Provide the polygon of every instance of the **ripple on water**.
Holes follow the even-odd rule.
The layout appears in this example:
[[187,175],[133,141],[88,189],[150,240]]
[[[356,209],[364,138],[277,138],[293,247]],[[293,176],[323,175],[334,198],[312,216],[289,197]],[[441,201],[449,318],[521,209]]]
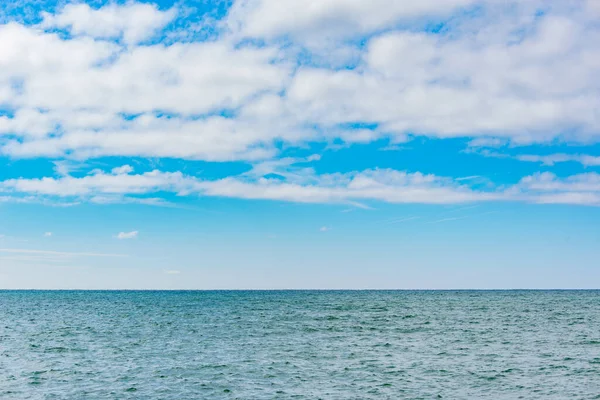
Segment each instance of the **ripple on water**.
[[0,398],[11,400],[36,399],[184,399],[188,398],[313,399],[380,399],[419,398],[536,399],[599,398],[600,291],[436,292],[120,292],[0,292]]

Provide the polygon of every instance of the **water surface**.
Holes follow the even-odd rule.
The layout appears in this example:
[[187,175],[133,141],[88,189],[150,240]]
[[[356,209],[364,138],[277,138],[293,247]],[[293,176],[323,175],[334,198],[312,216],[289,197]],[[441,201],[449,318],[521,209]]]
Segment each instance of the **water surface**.
[[0,291],[0,399],[431,399],[600,399],[600,291],[270,291],[168,292]]

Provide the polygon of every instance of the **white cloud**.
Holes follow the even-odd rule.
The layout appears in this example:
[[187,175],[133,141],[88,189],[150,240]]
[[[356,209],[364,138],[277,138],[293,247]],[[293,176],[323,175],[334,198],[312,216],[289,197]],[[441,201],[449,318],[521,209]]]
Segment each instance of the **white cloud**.
[[96,204],[104,205],[115,204],[138,204],[152,206],[172,207],[176,207],[176,205],[165,200],[161,198],[153,197],[137,197],[127,196],[119,194],[105,194],[101,195],[94,195],[89,198],[89,202]]
[[554,192],[558,191],[565,192],[600,192],[600,174],[594,173],[589,173],[579,174],[560,179],[554,174],[549,172],[545,172],[525,177],[520,182],[520,186],[532,190],[544,192]]
[[600,3],[596,0],[586,0],[586,11],[593,13],[591,14],[594,15],[600,15]]
[[45,232],[43,236],[46,237],[50,237],[54,234],[51,232]]
[[[448,178],[386,169],[368,170],[357,172],[316,175],[311,168],[293,168],[288,165],[294,161],[285,161],[268,167],[260,164],[256,169],[247,174],[215,180],[204,180],[184,175],[180,172],[164,172],[156,170],[139,174],[108,174],[98,170],[84,177],[65,176],[56,178],[49,177],[38,179],[11,179],[0,182],[0,192],[38,196],[52,196],[100,202],[98,198],[118,199],[128,195],[143,195],[165,191],[185,195],[193,195],[286,201],[312,203],[346,203],[367,200],[376,200],[394,203],[459,203],[483,200],[491,200],[497,198],[497,194],[477,192]],[[264,177],[272,173],[280,175],[283,179]]]
[[123,5],[109,4],[97,9],[93,9],[88,5],[83,3],[77,4],[68,4],[56,14],[43,13],[44,18],[42,26],[48,28],[67,28],[73,35],[86,35],[96,38],[122,38],[125,43],[132,44],[147,40],[174,18],[176,14],[175,8],[165,11],[160,11],[156,5],[132,2]]
[[117,175],[129,174],[129,173],[133,172],[133,167],[132,167],[129,165],[122,165],[124,166],[114,168],[111,170],[112,174]]
[[[43,198],[64,198],[73,201],[87,201],[99,203],[132,202],[151,205],[169,205],[159,197],[145,197],[150,194],[161,192],[170,192],[182,196],[206,196],[308,203],[343,203],[364,206],[361,202],[376,201],[392,203],[455,204],[489,201],[523,201],[527,202],[564,203],[598,205],[600,197],[600,175],[593,173],[575,175],[561,179],[550,173],[538,174],[526,177],[513,186],[482,189],[474,189],[460,180],[430,175],[385,169],[375,169],[345,173],[324,174],[318,175],[310,168],[296,168],[289,162],[260,168],[246,174],[214,180],[204,180],[177,172],[173,173],[156,170],[140,174],[107,174],[100,171],[90,175],[78,178],[70,176],[36,179],[13,179],[0,182],[0,192],[7,192],[14,196],[29,196],[33,202],[39,195]],[[118,237],[127,238],[138,234],[134,232],[121,232]],[[264,177],[274,173],[280,177],[276,178]]]
[[[123,120],[116,113],[148,113],[156,110],[190,115],[237,107],[250,97],[263,91],[280,89],[288,74],[288,66],[272,63],[278,55],[276,48],[236,48],[235,44],[227,41],[161,45],[137,46],[127,51],[114,43],[83,38],[64,40],[55,34],[41,32],[19,25],[11,24],[0,26],[0,38],[4,44],[0,48],[2,69],[0,73],[1,80],[22,80],[22,85],[18,90],[7,86],[5,98],[29,113],[23,116],[23,121],[35,117],[40,121],[38,131],[43,131],[51,121],[65,121],[66,128],[74,129],[118,126]],[[36,54],[38,59],[31,59],[27,54]],[[48,112],[35,111],[41,108]],[[12,130],[20,130],[19,125]]]
[[600,157],[596,156],[576,154],[568,154],[556,153],[558,154],[542,155],[521,155],[515,156],[515,158],[522,161],[533,162],[537,162],[541,163],[545,165],[551,166],[557,163],[570,162],[576,162],[581,164],[586,167],[591,166],[600,166]]
[[163,272],[166,274],[173,275],[177,275],[181,273],[181,271],[177,270],[167,270]]
[[105,130],[92,129],[69,132],[57,137],[49,137],[26,141],[8,140],[0,152],[16,157],[58,156],[69,152],[75,157],[84,159],[105,156],[126,156],[169,157],[191,159],[201,159],[213,161],[226,161],[236,159],[252,160],[270,157],[274,154],[270,142],[278,136],[277,126],[254,125],[241,121],[218,117],[196,120],[177,118],[160,118],[150,115],[145,115],[124,123],[120,128]]
[[101,253],[75,252],[53,251],[46,250],[28,249],[2,248],[0,248],[0,253],[32,254],[65,257],[127,257],[123,254]]
[[[361,69],[335,71],[318,68],[301,68],[295,75],[288,92],[289,107],[302,118],[328,127],[360,121],[380,124],[383,132],[401,134],[409,132],[436,137],[477,136],[505,138],[525,143],[549,140],[562,134],[565,129],[576,128],[575,138],[598,137],[600,122],[594,110],[600,107],[599,85],[591,82],[594,75],[600,72],[600,52],[599,41],[591,40],[589,34],[600,40],[600,31],[591,27],[584,33],[579,24],[565,17],[546,17],[517,44],[504,44],[478,40],[483,36],[458,35],[454,37],[423,33],[393,32],[376,37],[370,41]],[[555,76],[567,77],[557,84]],[[550,42],[557,48],[546,48]],[[491,30],[501,28],[492,24]]]
[[[600,140],[600,36],[595,2],[463,0],[427,0],[412,2],[341,0],[237,0],[223,23],[229,28],[210,40],[167,43],[152,42],[177,15],[177,9],[161,10],[154,5],[132,2],[95,9],[86,4],[67,5],[55,14],[44,14],[40,26],[28,26],[14,22],[0,25],[0,103],[11,111],[0,116],[0,153],[13,158],[53,157],[57,177],[8,179],[0,183],[0,201],[53,202],[58,198],[65,204],[87,201],[99,204],[122,203],[169,205],[163,198],[148,195],[166,191],[175,194],[318,203],[353,203],[380,201],[395,203],[458,203],[499,200],[588,204],[598,204],[593,174],[562,178],[537,174],[507,188],[472,189],[470,177],[456,179],[385,169],[372,169],[344,173],[318,174],[307,163],[319,160],[319,156],[277,159],[278,148],[300,146],[312,141],[331,143],[368,143],[387,136],[393,144],[404,142],[412,135],[471,138],[470,149],[556,140],[587,143]],[[77,177],[72,174],[87,159],[106,156],[159,157],[216,161],[246,160],[255,162],[251,172],[216,180],[203,180],[178,172],[150,171],[136,174],[130,164]],[[545,156],[521,155],[517,159],[549,165],[573,160],[587,166],[600,166],[600,156],[553,154]],[[423,32],[424,17],[446,22],[442,33]],[[477,15],[460,16],[470,6],[478,6]],[[484,156],[511,157],[483,150]],[[260,45],[240,39],[256,37]],[[364,47],[353,43],[364,38]],[[352,60],[350,69],[342,63]]]
[[404,217],[404,218],[388,220],[383,222],[385,225],[401,223],[415,220],[421,218],[418,216],[412,216],[408,217]]
[[390,27],[401,20],[428,15],[443,15],[459,8],[473,4],[476,0],[429,0],[414,2],[391,2],[387,0],[372,0],[368,2],[360,0],[288,0],[284,2],[276,0],[238,0],[233,5],[228,17],[227,24],[231,30],[244,36],[273,38],[278,36],[291,35],[297,38],[318,38],[329,37],[340,38],[358,35]]
[[445,218],[429,222],[427,223],[432,224],[434,224],[453,221],[464,219],[467,217],[447,217],[449,218]]
[[[79,159],[109,155],[192,158],[224,161],[239,158],[252,159],[271,156],[270,145],[273,139],[286,134],[282,126],[271,126],[265,118],[261,123],[204,115],[240,107],[259,93],[281,90],[291,70],[288,63],[276,63],[278,48],[239,46],[225,39],[213,42],[179,43],[168,46],[161,44],[131,47],[127,50],[113,42],[82,37],[68,38],[15,23],[0,25],[0,101],[14,109],[14,115],[0,116],[0,136],[9,136],[0,145],[0,152],[15,157],[60,157],[68,153]],[[159,118],[158,112],[170,114]]]
[[470,175],[472,176],[468,176],[455,178],[455,180],[460,182],[461,181],[467,181],[471,180],[480,179],[482,178],[482,176],[476,175]]
[[[583,154],[575,154],[557,153],[545,155],[525,154],[513,155],[506,153],[491,150],[486,148],[480,150],[479,146],[470,146],[463,152],[471,153],[475,153],[485,157],[496,158],[508,158],[526,162],[540,163],[547,166],[552,166],[558,163],[573,162],[579,163],[585,167],[589,167],[600,166],[600,157]],[[461,178],[456,179],[461,181]]]
[[471,140],[468,144],[469,148],[490,147],[495,147],[493,148],[501,147],[505,145],[506,145],[506,140],[501,139],[497,138],[482,137]]
[[[234,4],[226,21],[231,30],[210,41],[136,44],[148,39],[176,17],[176,9],[162,11],[153,5],[133,2],[122,5],[110,4],[96,10],[85,4],[67,5],[55,14],[45,14],[43,24],[35,27],[14,23],[0,25],[0,102],[13,109],[15,114],[0,116],[0,152],[13,157],[70,157],[83,159],[106,156],[168,157],[217,161],[267,159],[277,155],[276,140],[293,146],[309,141],[330,141],[337,138],[350,143],[366,143],[387,136],[400,143],[410,134],[444,137],[473,137],[474,141],[527,143],[544,142],[557,138],[573,141],[595,141],[600,139],[600,85],[595,78],[600,72],[600,34],[590,2],[575,2],[567,6],[557,1],[502,2],[490,0],[430,0],[415,2],[340,0],[303,1],[241,0]],[[345,48],[357,67],[353,69],[301,65],[297,69],[299,49],[309,41],[309,58],[319,59],[321,48],[312,49],[316,38],[327,43],[326,54],[333,48]],[[419,32],[424,17],[443,16],[448,33]],[[370,33],[364,47],[353,47],[344,38]],[[258,46],[238,41],[244,34],[267,40],[267,45]],[[377,129],[347,129],[356,122],[373,123]],[[460,13],[470,6],[479,6],[477,16],[461,17]],[[71,30],[73,37],[52,33],[55,27]],[[292,42],[291,47],[273,39],[284,35]],[[127,45],[103,39],[120,37]]]
[[67,176],[72,172],[86,166],[85,164],[81,163],[74,163],[71,161],[63,160],[58,161],[53,161],[55,173],[60,176]]
[[326,232],[331,230],[331,228],[327,226],[323,226],[318,230],[321,232]]
[[589,205],[600,206],[600,174],[594,173],[587,173],[574,175],[563,178],[559,178],[555,174],[548,172],[544,172],[522,178],[518,184],[510,188],[507,192],[511,197],[537,203]]
[[116,235],[116,238],[121,240],[126,239],[134,239],[138,237],[138,231],[132,231],[130,232],[121,232]]
[[8,196],[0,195],[0,203],[8,203],[31,204],[42,204],[47,206],[56,207],[69,207],[81,204],[81,201],[67,201],[54,199],[52,198],[34,195],[28,195],[24,196],[20,195],[16,196],[14,195]]
[[497,197],[494,193],[475,192],[464,186],[457,185],[449,179],[428,175],[390,170],[366,170],[366,171],[343,174],[328,174],[316,176],[296,177],[296,181],[287,182],[276,179],[261,178],[255,181],[246,181],[234,178],[227,178],[216,181],[202,181],[197,183],[196,187],[202,195],[251,199],[258,199],[313,203],[345,203],[375,200],[393,203],[418,203],[441,204],[491,200]]
[[135,175],[125,174],[116,175],[99,172],[79,178],[68,176],[58,178],[24,179],[11,179],[0,183],[0,189],[21,193],[29,193],[39,195],[47,195],[64,197],[71,196],[83,196],[103,194],[140,194],[165,190],[175,191],[184,189],[186,181],[180,172],[166,173],[155,170],[147,173]]

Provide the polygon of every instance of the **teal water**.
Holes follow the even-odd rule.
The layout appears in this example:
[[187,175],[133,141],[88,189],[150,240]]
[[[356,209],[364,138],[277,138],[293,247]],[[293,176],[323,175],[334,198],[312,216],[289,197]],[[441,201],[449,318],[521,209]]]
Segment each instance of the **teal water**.
[[0,291],[0,399],[399,399],[600,399],[600,291],[384,291],[164,292]]

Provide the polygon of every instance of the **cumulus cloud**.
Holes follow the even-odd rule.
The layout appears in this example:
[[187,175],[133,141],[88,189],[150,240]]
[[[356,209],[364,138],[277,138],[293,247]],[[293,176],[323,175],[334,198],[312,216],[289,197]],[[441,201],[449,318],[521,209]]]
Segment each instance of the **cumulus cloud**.
[[160,118],[153,115],[144,115],[123,123],[120,127],[113,129],[86,129],[57,136],[49,136],[32,140],[9,140],[0,148],[0,152],[19,158],[46,157],[54,157],[69,153],[74,157],[84,159],[105,156],[127,156],[168,157],[188,159],[200,159],[212,161],[228,161],[234,159],[256,160],[273,156],[272,140],[280,135],[275,126],[269,126],[265,123],[253,126],[243,121],[234,120],[218,116],[197,120],[177,118]]
[[227,24],[231,30],[244,36],[268,38],[290,35],[298,38],[332,36],[338,38],[350,37],[390,27],[404,19],[430,15],[444,15],[460,8],[474,4],[476,0],[430,0],[415,2],[392,2],[385,0],[374,0],[367,2],[360,0],[291,0],[284,2],[273,0],[238,0],[233,5],[228,17]]
[[132,167],[129,165],[124,165],[120,167],[116,167],[111,170],[112,174],[117,175],[128,174],[132,172],[133,172],[133,167]]
[[[274,138],[281,136],[282,126],[270,127],[265,121],[246,121],[207,114],[240,107],[258,94],[282,89],[290,71],[288,63],[277,63],[278,49],[271,47],[239,47],[232,41],[199,42],[134,46],[126,50],[116,42],[77,36],[69,38],[23,25],[12,23],[0,26],[0,88],[0,102],[15,110],[9,115],[0,115],[0,135],[8,138],[0,144],[0,152],[13,157],[60,157],[69,152],[81,159],[112,155],[208,159],[221,161],[237,158],[252,159],[272,154],[265,150]],[[111,10],[122,6],[111,5]]]
[[[341,0],[302,1],[240,0],[234,2],[213,40],[172,42],[148,41],[179,16],[176,9],[162,10],[151,4],[131,2],[94,8],[86,4],[69,4],[54,13],[45,13],[41,25],[33,26],[15,22],[0,25],[0,102],[15,112],[0,116],[0,153],[16,158],[68,156],[83,159],[107,156],[167,157],[216,161],[268,159],[277,155],[277,141],[293,146],[307,142],[339,140],[350,143],[367,143],[386,137],[401,143],[409,135],[478,138],[522,143],[547,142],[557,138],[573,141],[597,141],[600,130],[600,85],[595,78],[600,72],[600,30],[594,19],[595,2],[575,1],[567,6],[560,1],[500,2],[489,0],[431,0],[412,2]],[[334,48],[350,48],[352,64],[337,68],[302,61],[305,50],[316,61],[320,50],[306,44],[309,38],[327,38]],[[422,29],[423,20],[446,22],[442,33]],[[461,16],[474,6],[479,11],[474,18]],[[358,36],[365,46],[354,46],[347,41]],[[357,123],[375,128],[348,129]],[[56,34],[56,29],[69,31],[70,35]],[[258,46],[244,38],[258,39]]]
[[532,202],[540,203],[559,204],[568,204],[600,206],[600,174],[594,173],[586,173],[569,176],[565,178],[559,178],[555,174],[548,172],[544,172],[522,178],[519,183],[508,190],[509,195],[515,198],[527,199]]
[[[293,114],[301,121],[309,121],[331,132],[341,125],[362,122],[379,125],[380,129],[359,131],[358,141],[370,142],[385,135],[401,136],[407,133],[438,137],[465,137],[482,136],[489,140],[511,140],[516,143],[547,142],[571,129],[570,140],[597,139],[600,123],[597,113],[600,86],[592,82],[599,71],[598,47],[600,31],[592,18],[585,15],[585,3],[576,2],[569,7],[541,2],[450,1],[446,2],[426,1],[414,6],[398,3],[398,7],[389,4],[379,7],[362,2],[329,0],[306,6],[306,2],[281,3],[267,0],[235,2],[231,16],[238,30],[246,35],[264,37],[299,37],[314,34],[320,38],[329,30],[352,35],[382,28],[405,17],[422,14],[430,16],[475,5],[480,8],[480,18],[454,18],[449,33],[417,32],[413,29],[393,29],[373,36],[359,57],[358,67],[333,69],[304,65],[294,74],[285,97],[275,109]],[[337,136],[343,139],[345,131],[338,130]]]
[[[438,138],[469,137],[471,149],[559,141],[586,143],[600,141],[600,32],[596,2],[461,0],[426,0],[415,2],[340,0],[236,0],[220,23],[208,27],[216,33],[207,40],[166,40],[169,25],[184,13],[144,3],[108,4],[97,9],[86,4],[68,4],[53,13],[44,13],[39,26],[13,21],[0,26],[0,154],[13,158],[47,157],[54,161],[56,176],[8,179],[0,183],[0,201],[49,201],[111,203],[169,204],[158,193],[166,192],[184,196],[210,196],[315,203],[362,203],[371,201],[442,204],[501,200],[587,204],[597,204],[592,174],[564,178],[533,175],[509,187],[478,188],[469,180],[413,172],[373,168],[350,172],[319,174],[304,164],[319,161],[319,154],[302,158],[280,157],[281,149],[303,147],[314,142],[364,144],[387,138],[394,146],[418,135]],[[73,172],[90,159],[113,156],[222,161],[243,160],[254,166],[248,173],[211,180],[158,169],[137,174],[131,165],[75,176]],[[598,156],[554,154],[545,156],[521,155],[520,160],[550,165],[573,160],[587,166],[600,166]],[[427,24],[440,25],[439,31]]]
[[565,179],[558,178],[555,174],[549,172],[545,172],[525,177],[520,182],[520,186],[532,190],[544,192],[566,191],[589,192],[600,192],[600,174],[594,173],[587,173],[570,176]]
[[158,30],[163,27],[175,17],[176,13],[175,8],[161,12],[156,5],[130,2],[123,5],[109,4],[97,9],[92,8],[86,4],[68,4],[56,14],[43,13],[44,17],[42,27],[68,29],[73,35],[86,35],[95,38],[121,38],[125,43],[134,44],[148,39]]
[[[423,135],[441,137],[498,136],[525,143],[550,140],[569,127],[576,127],[582,137],[597,136],[600,127],[599,120],[593,110],[598,108],[598,84],[588,84],[600,66],[597,59],[589,59],[589,52],[597,46],[569,20],[549,18],[538,26],[534,34],[513,45],[504,45],[474,42],[470,36],[451,39],[436,34],[397,32],[382,35],[371,40],[366,54],[363,70],[334,70],[303,68],[296,73],[289,89],[288,99],[296,111],[304,118],[326,126],[331,126],[358,121],[380,124],[384,132],[401,134],[409,132]],[[556,31],[575,36],[556,49],[540,50],[538,43],[557,42]],[[578,70],[577,76],[557,84],[555,78],[572,70]]]
[[116,235],[116,238],[121,240],[128,239],[134,239],[138,237],[138,231],[132,231],[130,232],[121,232]]

